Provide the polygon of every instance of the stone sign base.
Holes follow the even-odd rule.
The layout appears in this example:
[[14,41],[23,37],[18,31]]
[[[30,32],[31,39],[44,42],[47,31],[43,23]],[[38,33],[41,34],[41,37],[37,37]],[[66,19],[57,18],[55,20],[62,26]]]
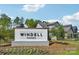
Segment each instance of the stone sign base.
[[49,46],[49,41],[13,41],[12,44],[12,46]]

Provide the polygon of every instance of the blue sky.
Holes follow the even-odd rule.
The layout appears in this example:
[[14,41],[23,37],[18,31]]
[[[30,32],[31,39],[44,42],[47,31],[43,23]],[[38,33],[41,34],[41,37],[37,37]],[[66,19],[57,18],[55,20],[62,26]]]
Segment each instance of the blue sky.
[[17,16],[24,17],[25,19],[28,18],[33,18],[39,20],[45,20],[50,22],[57,21],[58,21],[64,24],[73,24],[71,25],[75,26],[73,25],[78,26],[79,29],[79,5],[77,4],[46,4],[40,5],[42,4],[38,5],[35,5],[31,4],[31,5],[17,4],[9,4],[5,5],[7,4],[3,4],[1,5],[0,6],[0,13],[5,13],[13,19]]
[[22,9],[24,5],[23,4],[19,5],[21,4],[11,4],[13,5],[9,4],[10,5],[6,4],[8,5],[5,4],[4,5],[0,5],[0,10],[3,12],[7,13],[12,16],[14,17],[18,16],[22,16],[26,18],[30,18],[28,17],[32,18],[41,19],[47,19],[45,20],[49,19],[53,19],[51,18],[55,19],[60,18],[63,16],[68,15],[73,15],[71,14],[75,13],[79,11],[79,5],[75,4],[75,5],[68,4],[70,5],[67,4],[63,5],[64,4],[59,5],[61,4],[48,4],[44,6],[44,7],[39,9],[38,11],[34,12],[27,12],[22,10]]

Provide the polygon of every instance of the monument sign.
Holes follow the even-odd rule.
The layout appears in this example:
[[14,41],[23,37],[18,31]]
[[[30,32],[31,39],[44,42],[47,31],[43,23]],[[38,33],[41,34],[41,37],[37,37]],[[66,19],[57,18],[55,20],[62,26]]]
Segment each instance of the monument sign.
[[48,38],[48,29],[34,28],[35,29],[27,28],[16,28],[15,31],[15,39],[12,43],[12,46],[48,46],[49,45]]

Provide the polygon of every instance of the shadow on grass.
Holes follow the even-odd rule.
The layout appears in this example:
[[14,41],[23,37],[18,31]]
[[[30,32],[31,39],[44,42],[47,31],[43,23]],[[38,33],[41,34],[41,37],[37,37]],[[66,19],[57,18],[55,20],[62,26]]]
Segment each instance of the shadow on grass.
[[6,43],[8,44],[1,44],[0,47],[12,46],[11,45],[11,43]]
[[55,44],[56,43],[57,44],[68,45],[70,44],[66,42],[50,42],[49,45]]

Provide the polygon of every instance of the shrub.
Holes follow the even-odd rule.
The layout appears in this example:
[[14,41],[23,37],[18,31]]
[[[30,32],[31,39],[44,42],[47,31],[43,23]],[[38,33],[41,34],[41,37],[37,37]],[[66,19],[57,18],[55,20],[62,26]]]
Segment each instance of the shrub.
[[0,30],[0,39],[0,43],[3,43],[1,41],[3,41],[7,43],[12,41],[13,38],[14,40],[14,30]]

